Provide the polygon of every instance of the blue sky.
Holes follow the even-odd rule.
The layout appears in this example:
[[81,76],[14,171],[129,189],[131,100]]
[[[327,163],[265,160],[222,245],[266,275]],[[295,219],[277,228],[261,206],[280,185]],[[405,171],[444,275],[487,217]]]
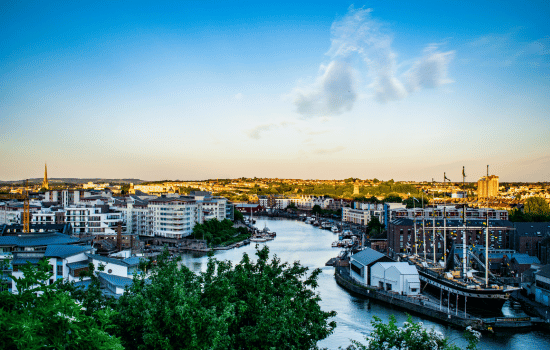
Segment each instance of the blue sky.
[[469,182],[484,174],[486,165],[504,181],[550,181],[550,6],[542,2],[475,2],[443,1],[346,3],[333,1],[263,3],[253,2],[53,2],[4,2],[0,7],[0,78],[0,180],[11,180],[41,176],[46,161],[51,177],[133,177],[145,179],[197,179],[247,176],[326,179],[354,177],[405,180],[442,180],[444,170],[454,182],[461,177],[462,166],[466,166]]

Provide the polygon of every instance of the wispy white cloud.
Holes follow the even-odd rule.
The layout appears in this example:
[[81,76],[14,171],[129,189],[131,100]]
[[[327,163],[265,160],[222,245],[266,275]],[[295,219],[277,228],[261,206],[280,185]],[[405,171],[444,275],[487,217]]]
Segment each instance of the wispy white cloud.
[[[326,66],[322,65],[319,76],[313,84],[305,88],[295,88],[294,93],[294,102],[299,113],[306,117],[317,116],[331,116],[340,114],[353,108],[354,102],[360,97],[370,96],[380,102],[403,99],[412,92],[424,88],[434,88],[453,81],[447,77],[447,68],[454,55],[454,51],[442,52],[438,50],[438,45],[429,45],[424,51],[424,55],[413,62],[409,70],[403,74],[398,74],[399,63],[396,54],[392,48],[392,37],[387,28],[371,16],[372,9],[355,9],[352,5],[344,17],[334,22],[331,27],[331,46],[327,53],[332,61]],[[367,85],[367,93],[359,92],[363,74],[371,80]]]
[[442,52],[437,51],[437,45],[431,45],[426,48],[424,57],[416,61],[413,65],[404,75],[408,91],[411,92],[424,88],[433,88],[453,82],[447,75],[448,74],[447,69],[449,63],[453,58],[455,53],[454,51]]
[[241,100],[242,99],[244,95],[242,93],[238,93],[233,97],[237,100]]
[[517,38],[521,36],[521,28],[515,28],[504,34],[492,34],[480,37],[470,43],[470,47],[474,48],[476,54],[480,59],[481,65],[499,67],[507,67],[515,65],[521,65],[536,68],[546,68],[550,67],[550,35],[533,41],[524,41]]
[[269,124],[265,124],[259,125],[247,131],[246,132],[246,133],[249,137],[253,139],[257,139],[257,140],[261,138],[261,133],[267,131],[277,127],[277,124],[273,123],[267,123]]
[[297,107],[298,112],[304,116],[310,117],[314,116],[337,115],[352,108],[353,104],[357,98],[356,87],[356,78],[354,70],[350,65],[343,61],[334,60],[327,65],[320,68],[321,74],[313,85],[303,88],[296,88],[294,91],[294,102]]
[[274,123],[267,123],[256,126],[253,128],[245,131],[245,132],[250,138],[255,139],[257,140],[261,138],[263,133],[280,127],[284,128],[295,125],[296,123],[292,121],[280,121],[282,122]]

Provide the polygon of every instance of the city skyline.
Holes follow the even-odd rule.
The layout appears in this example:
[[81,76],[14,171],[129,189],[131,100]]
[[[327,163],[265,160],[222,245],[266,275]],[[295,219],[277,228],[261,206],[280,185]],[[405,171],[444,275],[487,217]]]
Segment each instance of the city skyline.
[[425,1],[421,3],[371,1],[363,3],[328,2],[259,4],[243,2],[228,4],[149,2],[74,4],[36,4],[8,3],[1,15],[3,44],[0,50],[0,127],[0,181],[42,177],[46,161],[50,177],[168,179],[188,180],[244,177],[326,179],[370,178],[418,181],[435,179],[442,182],[443,172],[454,182],[461,180],[463,165],[470,183],[486,174],[486,167],[503,182],[531,182],[550,180],[550,115],[550,66],[549,5],[542,3],[501,2],[494,4]]

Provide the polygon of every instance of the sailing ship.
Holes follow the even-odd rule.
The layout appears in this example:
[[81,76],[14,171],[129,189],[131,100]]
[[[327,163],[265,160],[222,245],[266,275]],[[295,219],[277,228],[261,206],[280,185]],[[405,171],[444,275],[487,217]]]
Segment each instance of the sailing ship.
[[[422,220],[423,242],[423,258],[418,253],[418,242],[414,243],[415,251],[411,256],[405,254],[400,257],[408,261],[417,267],[419,278],[426,289],[436,292],[441,298],[446,297],[448,305],[455,299],[456,303],[476,309],[497,311],[501,309],[504,303],[509,299],[512,292],[519,290],[519,288],[505,285],[489,271],[489,216],[487,212],[485,227],[475,227],[480,231],[484,228],[485,234],[485,263],[473,254],[470,248],[466,243],[466,230],[475,228],[466,226],[466,217],[464,208],[462,233],[462,244],[459,244],[452,239],[446,239],[453,236],[447,233],[448,229],[457,229],[447,227],[447,219],[444,211],[443,227],[436,227],[434,214],[432,229],[432,261],[428,260],[425,241],[424,220]],[[436,243],[436,230],[443,233],[443,256],[437,262]],[[468,267],[468,258],[476,262],[479,267],[485,270],[485,276],[478,276],[479,272]],[[418,236],[417,231],[416,218],[414,222],[415,241]],[[463,167],[463,183],[466,176]],[[444,181],[448,180],[444,174]],[[449,259],[446,258],[449,251]]]

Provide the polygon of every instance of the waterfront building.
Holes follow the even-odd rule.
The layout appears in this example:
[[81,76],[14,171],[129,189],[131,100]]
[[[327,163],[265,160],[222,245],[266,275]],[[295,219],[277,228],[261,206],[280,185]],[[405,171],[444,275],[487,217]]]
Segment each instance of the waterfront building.
[[404,295],[420,295],[420,283],[419,274],[416,267],[406,262],[378,262],[371,267],[371,278],[370,285],[384,290],[398,293]]
[[246,214],[255,213],[264,209],[261,205],[257,204],[239,203],[235,203],[234,205],[235,209],[242,213],[248,213]]
[[346,207],[342,207],[342,221],[347,222],[351,222],[355,224],[366,225],[376,216],[382,224],[384,221],[384,205],[382,204],[365,203],[359,202],[354,202],[354,208]]
[[354,208],[342,207],[342,221],[355,223],[356,224],[367,225],[375,216],[382,223],[387,226],[388,222],[393,219],[398,210],[406,210],[406,205],[401,203],[392,203],[374,204],[372,203],[354,202]]
[[489,208],[466,208],[465,210],[456,206],[450,205],[439,205],[434,207],[409,209],[403,208],[392,208],[389,216],[390,220],[401,218],[433,220],[431,219],[441,220],[445,218],[450,219],[463,219],[465,215],[467,220],[480,220],[488,218],[491,220],[508,220],[508,211]]
[[371,268],[375,263],[380,262],[392,262],[393,260],[381,253],[369,248],[365,248],[365,249],[350,256],[350,277],[356,282],[365,286],[371,286]]
[[[433,256],[434,246],[438,258],[443,257],[445,239],[443,237],[443,232],[446,232],[446,241],[448,246],[445,250],[449,250],[451,240],[458,244],[462,244],[464,235],[466,238],[466,244],[470,246],[483,246],[485,241],[486,220],[468,220],[465,222],[459,219],[437,220],[424,220],[418,219],[414,220],[406,218],[398,218],[391,221],[388,227],[388,249],[391,256],[400,253],[415,253],[422,254],[425,248],[428,255]],[[489,220],[489,247],[495,249],[509,249],[510,245],[509,238],[510,232],[514,230],[514,226],[511,222],[503,220]]]
[[511,234],[510,240],[512,248],[518,252],[538,257],[541,261],[546,262],[546,252],[542,243],[550,237],[550,222],[515,222],[514,224],[515,230]]
[[153,209],[148,204],[148,200],[142,200],[134,195],[126,198],[126,202],[119,202],[115,204],[115,210],[121,211],[126,221],[126,233],[135,234],[139,236],[146,236],[153,237]]
[[546,265],[534,274],[535,278],[535,283],[534,287],[535,295],[535,301],[547,306],[550,306],[550,265]]
[[196,201],[188,198],[159,198],[149,201],[149,206],[152,210],[152,232],[154,236],[176,239],[180,239],[187,236],[191,235],[193,228],[199,217],[199,208]]

